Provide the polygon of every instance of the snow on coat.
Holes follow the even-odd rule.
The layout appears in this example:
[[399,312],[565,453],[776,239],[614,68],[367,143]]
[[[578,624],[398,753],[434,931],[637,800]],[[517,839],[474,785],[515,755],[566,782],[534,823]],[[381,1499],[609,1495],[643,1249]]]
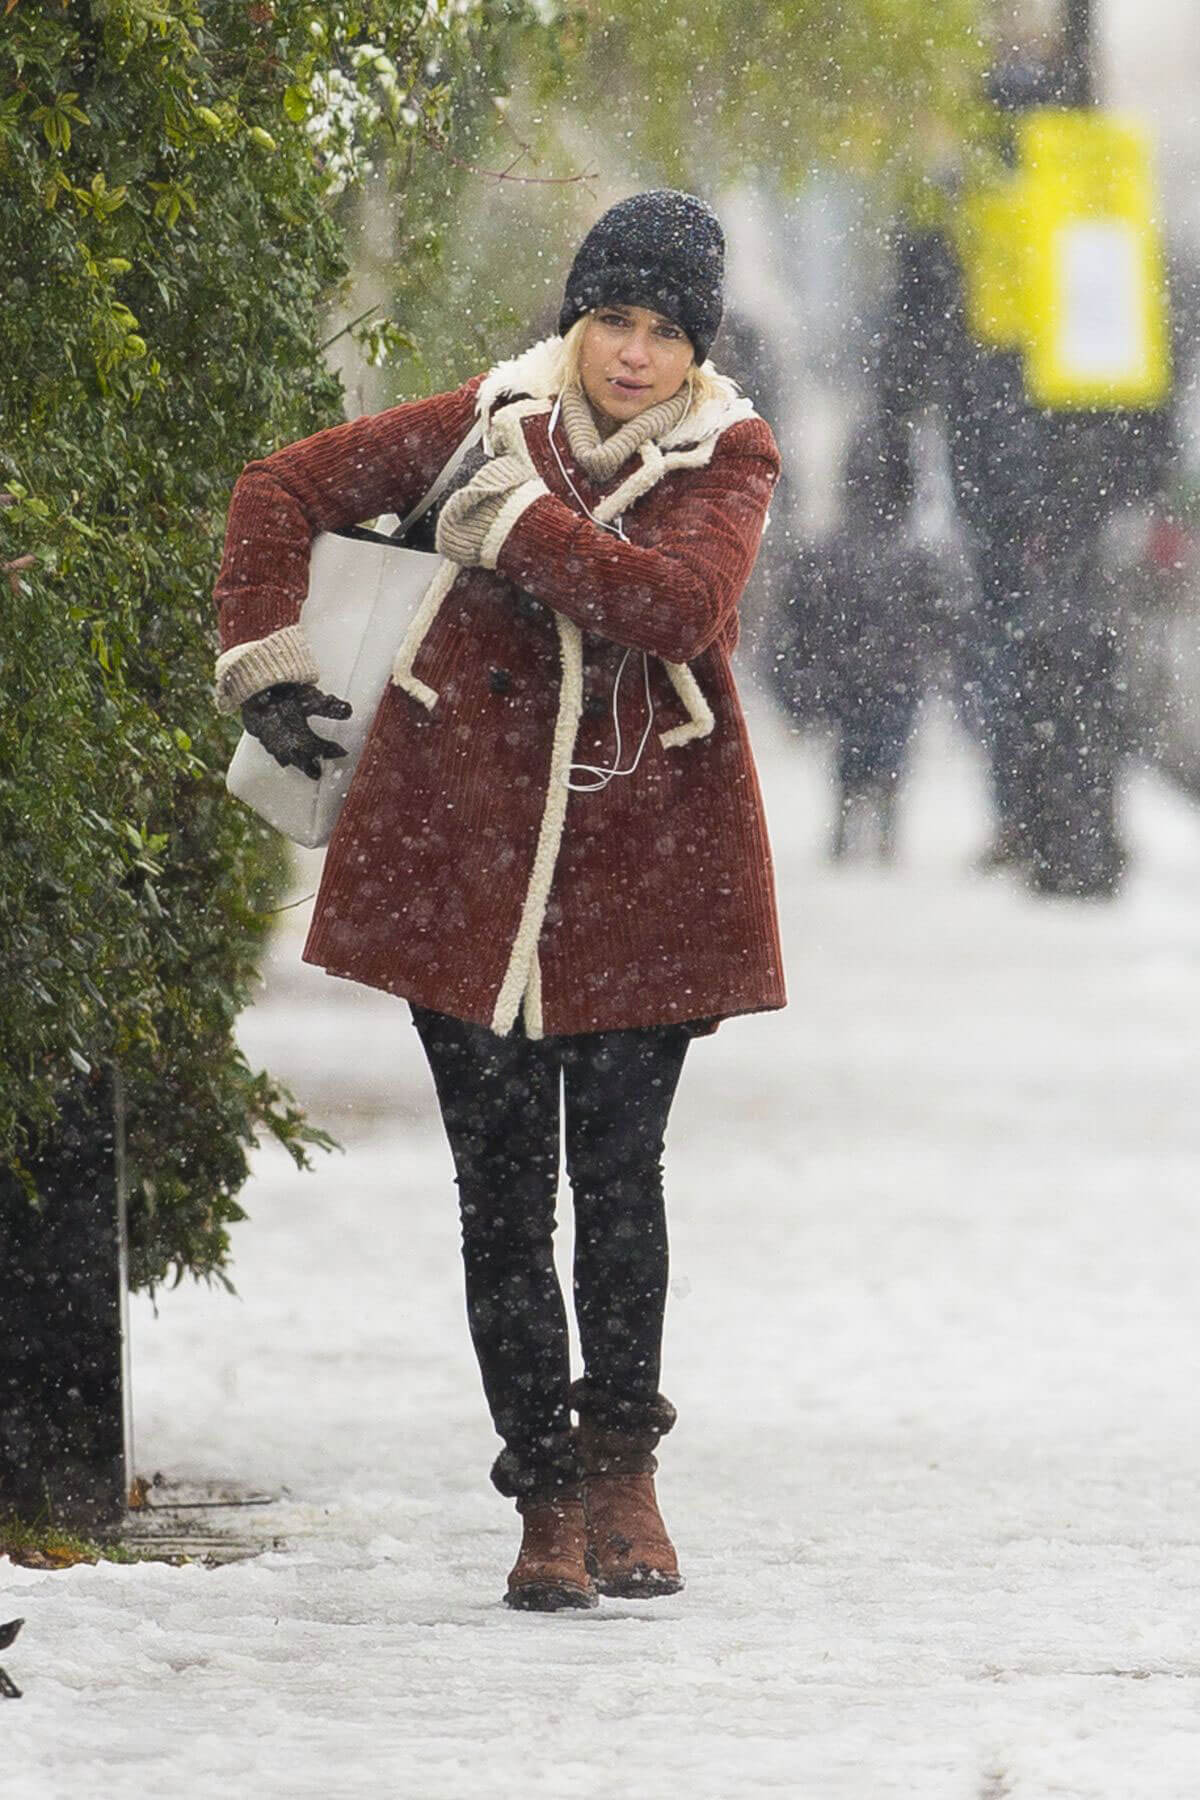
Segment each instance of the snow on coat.
[[[561,426],[554,442],[575,490],[599,520],[621,519],[625,543],[581,514],[549,442],[548,425],[561,370],[561,340],[551,339],[459,389],[335,427],[248,466],[233,492],[220,582],[222,684],[318,678],[298,627],[312,536],[413,506],[482,412],[490,451],[523,456],[529,470],[489,534],[482,568],[444,564],[406,635],[331,842],[304,958],[327,970],[506,1034],[521,1016],[530,1036],[715,1020],[786,1003],[762,799],[729,661],[738,633],[737,606],[755,559],[780,460],[770,429],[729,383],[598,487],[574,461]],[[628,646],[617,703],[626,767],[644,734],[648,681],[654,722],[637,772],[591,792],[571,791],[572,765],[612,765],[614,683]]]

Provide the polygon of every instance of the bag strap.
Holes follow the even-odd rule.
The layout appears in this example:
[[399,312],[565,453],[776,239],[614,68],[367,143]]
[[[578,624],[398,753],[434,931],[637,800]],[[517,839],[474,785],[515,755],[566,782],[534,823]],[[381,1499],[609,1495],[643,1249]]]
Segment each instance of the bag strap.
[[410,529],[441,496],[455,475],[469,451],[481,440],[483,433],[483,419],[477,419],[469,432],[452,454],[428,490],[401,522],[399,534],[406,536]]

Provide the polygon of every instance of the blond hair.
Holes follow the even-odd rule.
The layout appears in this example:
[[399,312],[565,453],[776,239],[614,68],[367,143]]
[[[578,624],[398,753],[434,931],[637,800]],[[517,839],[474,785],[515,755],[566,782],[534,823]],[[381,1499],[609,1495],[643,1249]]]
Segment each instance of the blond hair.
[[[700,366],[694,359],[685,376],[685,384],[689,390],[689,414],[697,410],[707,401],[728,395],[723,378],[719,377],[710,362]],[[588,321],[592,314],[585,314],[570,327],[563,338],[563,354],[561,374],[561,386],[580,385],[580,366],[583,338]]]

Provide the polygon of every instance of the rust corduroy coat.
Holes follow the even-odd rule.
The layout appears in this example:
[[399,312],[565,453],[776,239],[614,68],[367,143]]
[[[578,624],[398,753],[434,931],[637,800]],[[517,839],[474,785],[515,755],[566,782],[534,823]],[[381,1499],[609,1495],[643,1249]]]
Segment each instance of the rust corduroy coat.
[[[779,464],[772,432],[731,385],[636,454],[605,487],[595,487],[574,462],[561,424],[554,441],[580,495],[601,519],[621,518],[627,545],[581,515],[550,448],[547,426],[561,371],[561,340],[551,339],[460,389],[332,428],[247,467],[233,494],[218,594],[222,647],[217,686],[228,708],[272,681],[320,678],[298,624],[312,536],[414,505],[482,411],[489,447],[525,458],[529,477],[513,494],[484,544],[484,568],[445,564],[407,634],[328,852],[305,960],[503,1034],[521,1017],[530,1036],[710,1020],[785,1004],[770,858],[760,792],[730,667],[740,597],[754,561]],[[637,772],[593,793],[569,791],[570,765],[613,762],[613,686],[624,647],[632,647],[618,691],[625,767],[643,735],[648,677],[654,726]]]

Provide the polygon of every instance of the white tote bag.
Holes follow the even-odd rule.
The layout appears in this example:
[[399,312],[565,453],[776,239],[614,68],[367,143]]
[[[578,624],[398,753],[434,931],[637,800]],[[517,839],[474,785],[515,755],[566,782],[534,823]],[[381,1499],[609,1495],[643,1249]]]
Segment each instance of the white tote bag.
[[[244,731],[226,774],[226,789],[282,834],[306,848],[327,844],[392,672],[395,654],[419,603],[444,560],[437,554],[405,548],[402,542],[380,535],[350,536],[332,532],[318,535],[312,543],[309,587],[299,620],[319,668],[318,686],[325,692],[350,702],[352,714],[343,721],[313,717],[313,729],[345,747],[345,757],[322,760],[320,777],[315,781],[294,766],[282,767],[255,737]],[[435,503],[482,432],[478,422],[449,460],[435,482],[400,525],[403,534]]]

